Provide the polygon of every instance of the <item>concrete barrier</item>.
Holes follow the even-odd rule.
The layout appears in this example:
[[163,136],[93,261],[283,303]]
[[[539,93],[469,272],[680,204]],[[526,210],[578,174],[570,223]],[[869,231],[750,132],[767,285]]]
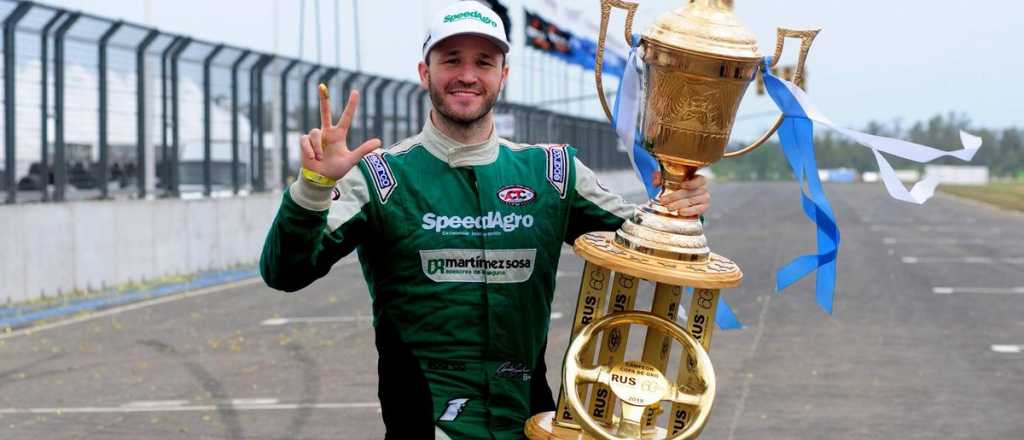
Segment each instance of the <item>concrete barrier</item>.
[[277,192],[243,197],[190,200],[152,200],[98,201],[0,206],[0,303],[18,302],[82,290],[97,290],[132,282],[138,282],[167,276],[226,269],[241,264],[254,264],[258,259],[265,235],[279,205],[281,194]]
[[[190,200],[170,199],[142,201],[136,200],[88,201],[46,204],[0,205],[0,304],[23,301],[81,290],[96,290],[170,276],[227,269],[234,266],[257,263],[267,231],[280,204],[281,192],[240,197]],[[642,201],[642,186],[631,170],[599,173],[602,184],[613,191]]]

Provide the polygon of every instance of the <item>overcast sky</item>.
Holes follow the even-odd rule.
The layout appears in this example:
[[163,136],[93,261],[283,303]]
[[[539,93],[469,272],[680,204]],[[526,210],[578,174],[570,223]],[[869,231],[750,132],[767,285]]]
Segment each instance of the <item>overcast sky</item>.
[[[912,122],[950,111],[966,113],[976,125],[995,128],[1024,125],[1024,86],[1021,82],[1024,5],[1016,1],[991,0],[737,0],[736,10],[741,20],[755,32],[764,53],[773,50],[775,26],[824,28],[809,56],[810,95],[824,113],[843,126],[859,127],[871,120]],[[49,4],[154,26],[164,30],[290,56],[299,56],[300,0],[45,0]],[[362,69],[397,78],[414,79],[427,17],[450,0],[366,0],[358,2]],[[334,65],[339,48],[341,67],[355,68],[353,0],[339,0],[340,48],[335,44],[335,0],[320,0],[322,62]],[[752,133],[771,120],[761,115],[772,106],[764,97],[745,100],[737,133]],[[635,32],[641,32],[659,14],[682,5],[683,0],[641,0]],[[306,0],[304,59],[316,60],[315,0]],[[520,75],[513,87],[527,87],[533,78],[525,72],[530,60],[518,46],[511,56],[512,75]],[[553,16],[552,0],[505,0],[515,18],[523,6]],[[593,93],[593,78],[578,71],[569,77],[570,86],[545,90]],[[599,0],[563,0],[557,3],[586,11],[595,21],[599,11]],[[611,38],[621,38],[622,19],[617,17]],[[565,75],[557,75],[554,81],[565,81]]]

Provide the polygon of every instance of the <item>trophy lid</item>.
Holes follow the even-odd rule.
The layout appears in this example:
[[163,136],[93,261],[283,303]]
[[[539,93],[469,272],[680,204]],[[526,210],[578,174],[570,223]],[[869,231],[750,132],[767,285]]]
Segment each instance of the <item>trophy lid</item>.
[[733,0],[688,0],[688,5],[661,15],[643,34],[643,38],[659,45],[723,58],[746,60],[757,60],[762,57],[758,50],[756,39],[750,31],[738,20],[733,11]]

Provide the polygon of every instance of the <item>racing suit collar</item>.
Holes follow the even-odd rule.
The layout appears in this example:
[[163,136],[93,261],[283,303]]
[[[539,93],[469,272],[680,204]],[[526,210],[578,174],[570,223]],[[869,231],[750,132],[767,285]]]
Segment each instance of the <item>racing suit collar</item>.
[[422,131],[422,144],[432,155],[445,162],[451,167],[460,167],[491,164],[497,159],[499,143],[496,131],[492,128],[489,138],[483,142],[475,144],[464,144],[450,138],[434,126],[430,117],[427,117]]

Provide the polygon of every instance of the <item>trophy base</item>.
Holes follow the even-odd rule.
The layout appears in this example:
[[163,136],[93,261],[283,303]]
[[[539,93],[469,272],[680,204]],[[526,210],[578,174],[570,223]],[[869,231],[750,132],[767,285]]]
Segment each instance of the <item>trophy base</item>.
[[710,252],[705,261],[687,261],[670,258],[664,258],[634,249],[617,243],[618,233],[608,232],[593,232],[581,236],[575,243],[574,250],[582,258],[599,266],[635,277],[676,286],[688,286],[707,289],[717,289],[739,287],[743,276],[740,267],[726,257]]
[[621,246],[645,254],[664,259],[683,261],[708,261],[710,253],[700,220],[696,217],[681,217],[656,202],[649,202],[638,208],[632,217],[626,221],[616,233],[615,242]]
[[[598,438],[578,429],[564,428],[559,426],[554,423],[555,411],[550,411],[537,414],[528,419],[524,429],[525,434],[529,440],[598,440]],[[649,438],[662,439],[667,438],[667,430],[656,426],[650,433],[645,432],[643,438]]]

